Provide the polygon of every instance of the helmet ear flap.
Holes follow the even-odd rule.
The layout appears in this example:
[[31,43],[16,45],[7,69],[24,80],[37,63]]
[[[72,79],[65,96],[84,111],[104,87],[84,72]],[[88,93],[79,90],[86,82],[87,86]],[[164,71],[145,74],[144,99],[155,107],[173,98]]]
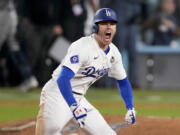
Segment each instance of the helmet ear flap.
[[93,28],[92,33],[97,33],[98,31],[98,26],[95,22],[93,25]]

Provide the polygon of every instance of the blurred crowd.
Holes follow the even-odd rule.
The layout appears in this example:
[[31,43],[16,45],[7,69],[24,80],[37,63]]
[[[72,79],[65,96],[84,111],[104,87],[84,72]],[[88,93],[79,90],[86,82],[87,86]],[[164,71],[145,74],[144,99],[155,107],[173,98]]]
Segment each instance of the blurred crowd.
[[[60,62],[55,59],[49,54],[49,50],[53,47],[58,38],[62,37],[70,43],[78,39],[83,36],[91,34],[91,28],[93,21],[93,16],[96,10],[100,8],[107,7],[111,8],[116,12],[118,16],[117,33],[113,41],[121,52],[125,63],[125,66],[128,65],[127,70],[128,76],[134,88],[138,86],[137,82],[136,61],[136,48],[137,40],[141,40],[145,44],[156,46],[157,45],[170,46],[174,40],[180,39],[180,0],[0,0],[0,87],[15,87],[20,90],[25,91],[39,86],[41,87],[51,76],[52,72]],[[103,85],[106,87],[114,87],[113,80],[106,80],[108,78],[105,78],[105,84],[100,83],[96,85]],[[57,51],[61,54],[63,48]]]

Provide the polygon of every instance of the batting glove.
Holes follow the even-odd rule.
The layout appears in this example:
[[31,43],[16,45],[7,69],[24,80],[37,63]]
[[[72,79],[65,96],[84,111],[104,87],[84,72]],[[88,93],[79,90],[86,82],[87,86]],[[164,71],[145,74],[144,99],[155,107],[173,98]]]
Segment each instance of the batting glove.
[[125,121],[129,124],[134,124],[136,120],[135,117],[136,117],[136,113],[134,107],[133,109],[129,109],[126,114],[125,117]]
[[87,115],[87,109],[82,107],[83,106],[76,104],[78,103],[74,103],[74,104],[70,106],[71,112],[72,110],[73,115],[77,122],[80,127],[83,128],[85,125],[85,119]]

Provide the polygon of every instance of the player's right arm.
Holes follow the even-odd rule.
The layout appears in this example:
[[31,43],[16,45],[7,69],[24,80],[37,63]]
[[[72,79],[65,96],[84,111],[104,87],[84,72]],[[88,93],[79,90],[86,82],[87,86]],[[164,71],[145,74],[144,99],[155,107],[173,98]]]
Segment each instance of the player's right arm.
[[73,115],[77,122],[80,127],[83,127],[85,124],[85,117],[87,116],[87,112],[85,108],[84,108],[79,104],[78,104],[73,95],[72,90],[71,84],[70,81],[74,76],[75,75],[73,71],[67,67],[65,66],[63,66],[60,74],[57,80],[57,83],[61,93],[63,96],[65,100],[69,106],[73,114]]
[[73,71],[67,67],[65,66],[63,66],[60,74],[57,80],[57,83],[61,93],[69,106],[69,107],[73,104],[77,104],[77,103],[72,93],[72,88],[70,82],[70,81],[74,76],[75,75]]
[[86,109],[79,104],[74,97],[72,91],[71,80],[75,75],[78,71],[78,70],[81,66],[85,60],[84,52],[80,51],[82,50],[81,44],[76,44],[78,43],[71,45],[65,58],[61,65],[63,65],[57,80],[57,83],[61,93],[71,110],[73,114],[73,115],[80,127],[83,127],[85,123],[84,124],[84,119],[87,115],[87,113]]

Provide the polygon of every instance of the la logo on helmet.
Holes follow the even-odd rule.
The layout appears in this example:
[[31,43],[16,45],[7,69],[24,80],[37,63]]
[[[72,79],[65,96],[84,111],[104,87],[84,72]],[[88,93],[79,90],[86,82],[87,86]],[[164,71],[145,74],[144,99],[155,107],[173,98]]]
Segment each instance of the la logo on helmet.
[[111,16],[111,14],[106,8],[106,16]]

